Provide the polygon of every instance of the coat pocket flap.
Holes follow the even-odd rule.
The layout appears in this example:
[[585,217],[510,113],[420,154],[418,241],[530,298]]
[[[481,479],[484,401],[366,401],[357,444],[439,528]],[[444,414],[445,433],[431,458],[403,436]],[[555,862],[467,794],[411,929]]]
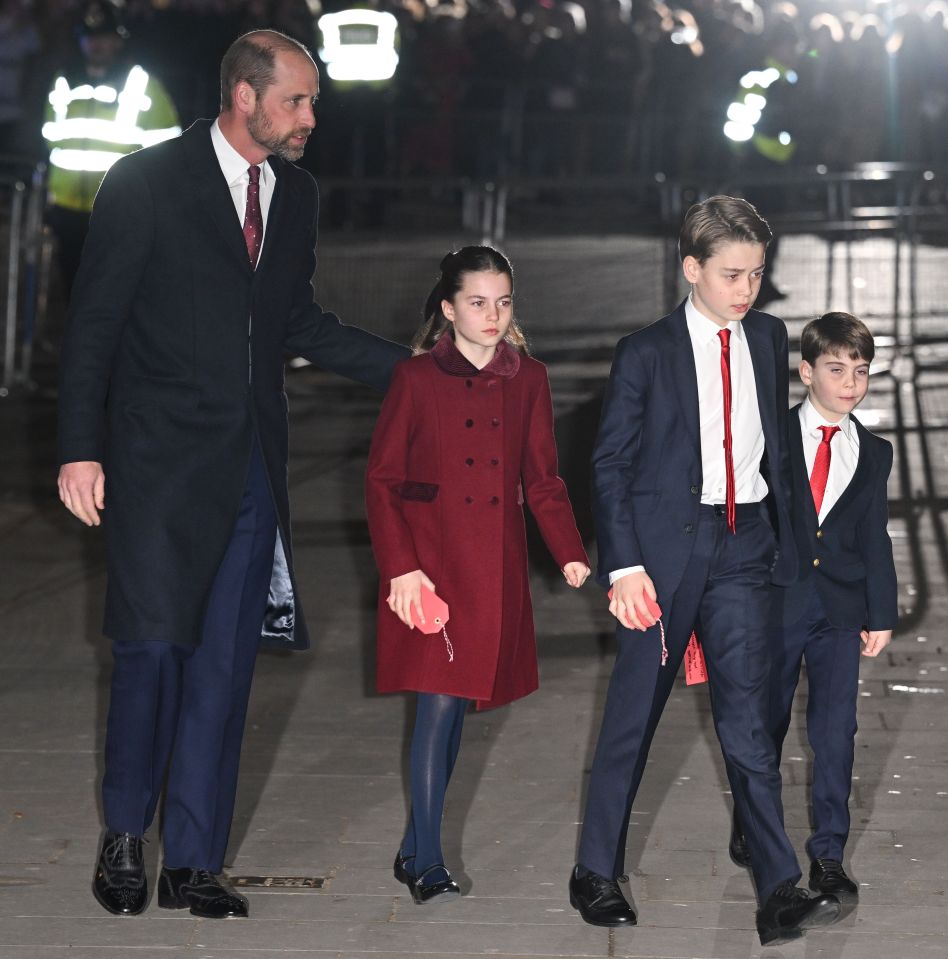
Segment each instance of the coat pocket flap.
[[439,484],[426,483],[415,481],[405,481],[395,486],[395,492],[403,499],[408,501],[427,502],[431,502],[436,499],[439,489]]

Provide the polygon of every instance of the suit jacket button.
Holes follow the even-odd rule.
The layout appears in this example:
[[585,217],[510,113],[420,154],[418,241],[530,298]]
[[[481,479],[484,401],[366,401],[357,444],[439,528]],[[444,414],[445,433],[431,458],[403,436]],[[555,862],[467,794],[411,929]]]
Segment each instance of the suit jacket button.
[[813,561],[812,565],[815,567],[820,567],[821,563],[820,559],[818,557],[813,559]]
[[692,524],[689,523],[684,526],[684,531],[687,533],[692,533],[694,528]]
[[468,429],[469,428],[473,427],[474,423],[473,419],[468,419],[465,421],[465,425]]
[[816,533],[816,538],[818,539],[822,539],[823,537],[823,531],[819,529]]
[[698,486],[693,484],[690,488],[690,490],[691,494],[696,495],[698,495],[700,491]]

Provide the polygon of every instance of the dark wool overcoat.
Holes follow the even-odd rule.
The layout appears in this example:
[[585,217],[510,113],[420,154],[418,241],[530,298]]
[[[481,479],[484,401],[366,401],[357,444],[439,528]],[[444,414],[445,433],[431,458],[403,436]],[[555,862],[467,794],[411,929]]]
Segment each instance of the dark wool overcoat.
[[[523,504],[525,500],[556,563],[588,562],[562,479],[558,476],[550,390],[545,366],[502,343],[490,365],[479,371],[462,356],[448,335],[430,351],[398,365],[373,435],[367,474],[366,501],[372,543],[381,576],[378,618],[377,683],[379,691],[415,690],[476,699],[479,708],[501,705],[531,693],[538,685],[536,647],[528,574]],[[441,634],[427,635],[404,626],[385,603],[392,577],[423,569],[449,607],[448,635],[455,653],[452,662]]]
[[252,270],[238,215],[210,139],[210,121],[195,122],[182,136],[122,158],[107,173],[96,200],[71,305],[62,354],[59,413],[59,462],[96,461],[104,465],[108,582],[104,630],[113,639],[168,642],[192,649],[199,641],[208,594],[235,523],[255,437],[263,453],[279,526],[263,642],[284,648],[306,648],[308,639],[293,575],[287,485],[287,403],[283,386],[285,352],[305,356],[317,365],[384,390],[395,363],[409,351],[341,322],[315,304],[312,283],[316,263],[317,187],[309,173],[271,156],[268,161],[276,177],[259,264]]

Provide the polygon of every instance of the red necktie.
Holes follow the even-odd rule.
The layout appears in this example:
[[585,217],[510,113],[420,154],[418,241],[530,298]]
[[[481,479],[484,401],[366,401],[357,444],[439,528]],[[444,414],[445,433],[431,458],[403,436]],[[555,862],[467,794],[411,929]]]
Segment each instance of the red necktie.
[[263,226],[259,195],[260,166],[253,165],[249,167],[249,182],[243,231],[251,266],[255,269],[258,260],[262,242]]
[[837,425],[832,426],[820,426],[823,436],[816,453],[810,477],[810,484],[816,511],[818,517],[824,496],[829,472],[831,457],[831,442],[833,437],[841,428]]
[[731,410],[732,401],[730,371],[729,329],[722,329],[718,333],[721,343],[721,371],[723,392],[724,438],[723,444],[725,456],[726,478],[726,506],[728,527],[732,533],[736,533],[736,497],[732,445]]

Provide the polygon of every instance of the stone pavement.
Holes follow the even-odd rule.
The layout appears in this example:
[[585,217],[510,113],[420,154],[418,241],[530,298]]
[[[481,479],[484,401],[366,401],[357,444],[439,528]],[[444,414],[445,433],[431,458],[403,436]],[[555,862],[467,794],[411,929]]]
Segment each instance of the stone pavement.
[[[378,398],[311,369],[291,374],[292,446],[290,472],[300,584],[317,643],[308,655],[261,655],[254,690],[228,868],[232,878],[276,877],[269,887],[246,887],[253,915],[246,921],[212,922],[156,908],[133,920],[108,917],[91,897],[90,882],[100,834],[99,779],[110,660],[99,627],[104,582],[100,535],[71,520],[55,499],[50,399],[8,398],[0,408],[0,447],[4,452],[0,522],[0,953],[1,959],[191,959],[474,957],[639,957],[643,959],[896,959],[948,955],[948,829],[948,659],[945,654],[948,464],[948,393],[936,343],[910,360],[884,352],[864,416],[896,444],[891,527],[901,579],[902,625],[888,655],[863,663],[849,864],[861,887],[861,905],[835,926],[778,949],[757,945],[751,882],[726,856],[730,800],[704,688],[677,685],[657,734],[629,833],[630,892],[641,913],[637,929],[612,931],[585,926],[568,904],[566,885],[612,652],[609,618],[597,586],[570,591],[540,549],[535,552],[533,583],[542,671],[541,690],[511,707],[469,716],[444,823],[446,855],[465,895],[446,907],[417,908],[390,873],[407,806],[403,776],[411,709],[409,697],[375,695],[372,681],[375,575],[361,510],[364,459]],[[589,515],[582,488],[604,362],[618,331],[562,330],[535,338],[538,352],[551,363],[563,460],[584,526]],[[801,856],[807,831],[806,792],[811,767],[798,708],[783,759],[787,824]],[[156,874],[158,842],[153,833],[147,853],[151,880]]]

